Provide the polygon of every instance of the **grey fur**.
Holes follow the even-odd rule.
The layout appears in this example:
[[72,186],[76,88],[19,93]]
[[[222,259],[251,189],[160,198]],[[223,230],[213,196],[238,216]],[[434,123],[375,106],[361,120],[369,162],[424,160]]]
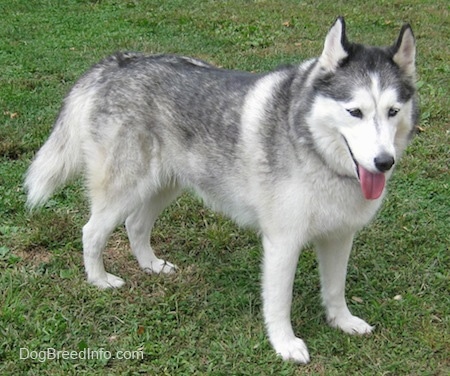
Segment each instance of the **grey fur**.
[[38,153],[27,174],[25,185],[28,191],[28,203],[31,207],[43,204],[55,190],[81,171],[85,174],[88,194],[91,200],[91,217],[83,229],[84,258],[88,281],[101,288],[123,286],[124,280],[105,271],[100,254],[111,232],[119,224],[125,222],[133,251],[142,269],[149,273],[171,273],[177,269],[174,265],[157,258],[149,243],[149,236],[157,216],[185,188],[192,190],[214,209],[225,213],[241,224],[255,227],[261,234],[264,248],[263,287],[264,315],[270,342],[283,358],[302,363],[310,361],[304,341],[294,336],[289,317],[295,268],[301,248],[311,241],[316,247],[321,275],[323,300],[329,324],[350,333],[368,334],[373,328],[349,312],[344,294],[346,266],[355,232],[369,222],[381,205],[385,181],[392,173],[392,164],[400,157],[412,134],[418,117],[414,72],[415,46],[410,26],[403,27],[397,41],[389,48],[369,47],[347,41],[344,21],[339,17],[327,35],[322,55],[297,66],[282,67],[272,72],[257,74],[221,69],[194,58],[165,55],[148,56],[133,52],[117,53],[92,67],[74,86],[66,97],[49,139]]

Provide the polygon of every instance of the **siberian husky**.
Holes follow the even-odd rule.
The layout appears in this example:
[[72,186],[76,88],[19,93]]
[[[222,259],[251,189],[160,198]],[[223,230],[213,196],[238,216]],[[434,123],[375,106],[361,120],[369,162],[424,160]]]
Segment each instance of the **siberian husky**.
[[386,183],[413,134],[418,117],[415,81],[415,41],[411,27],[404,24],[395,43],[388,47],[372,47],[349,42],[346,36],[344,18],[338,18],[328,32],[321,56],[294,66],[285,66],[269,73],[257,74],[221,69],[194,58],[165,55],[149,56],[137,53],[117,53],[95,65],[75,84],[66,97],[49,138],[38,153],[27,173],[25,183],[30,207],[42,205],[54,191],[78,173],[84,174],[91,205],[91,217],[83,229],[84,261],[88,282],[100,288],[117,288],[125,284],[122,279],[105,271],[101,253],[110,234],[121,223],[125,222],[132,250],[141,268],[148,273],[174,273],[176,266],[156,256],[149,240],[152,228],[160,212],[185,189],[193,191],[213,209],[225,213],[242,225],[251,226],[260,232],[264,251],[262,281],[263,312],[269,339],[275,350],[283,359],[306,364],[310,359],[306,344],[294,334],[290,317],[293,282],[300,251],[308,243],[314,244],[319,263],[323,302],[329,324],[351,334],[369,334],[374,328],[349,312],[345,298],[345,282],[347,265],[355,233],[372,219],[381,205]]

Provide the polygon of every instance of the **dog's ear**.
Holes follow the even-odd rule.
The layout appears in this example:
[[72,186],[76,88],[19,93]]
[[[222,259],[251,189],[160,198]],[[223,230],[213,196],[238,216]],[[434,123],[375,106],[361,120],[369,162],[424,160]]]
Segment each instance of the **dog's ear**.
[[343,17],[339,17],[330,29],[326,37],[323,51],[319,59],[320,64],[328,71],[335,71],[339,65],[340,62],[348,56],[348,53],[346,49],[348,45],[345,28],[345,22]]
[[415,44],[415,38],[410,25],[405,23],[402,28],[399,35],[397,42],[392,46],[392,59],[400,68],[404,72],[408,75],[413,77],[415,74],[415,55],[416,51]]

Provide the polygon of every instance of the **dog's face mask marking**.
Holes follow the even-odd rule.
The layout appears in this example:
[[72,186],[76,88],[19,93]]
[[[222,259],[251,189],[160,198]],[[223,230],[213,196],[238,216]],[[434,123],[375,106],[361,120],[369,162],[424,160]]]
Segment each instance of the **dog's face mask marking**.
[[[413,35],[409,26],[403,27],[397,41],[392,47],[384,49],[353,44],[348,42],[343,25],[337,22],[328,33],[322,54],[318,61],[319,65],[316,80],[312,82],[318,93],[309,120],[317,126],[311,130],[317,146],[326,157],[329,164],[340,174],[348,176],[352,175],[359,180],[362,193],[366,199],[378,199],[383,193],[386,179],[406,145],[404,135],[412,132],[411,119],[415,116],[414,103],[414,65],[415,51]],[[342,155],[346,154],[348,158],[336,158],[337,154]],[[343,137],[336,138],[336,133]]]

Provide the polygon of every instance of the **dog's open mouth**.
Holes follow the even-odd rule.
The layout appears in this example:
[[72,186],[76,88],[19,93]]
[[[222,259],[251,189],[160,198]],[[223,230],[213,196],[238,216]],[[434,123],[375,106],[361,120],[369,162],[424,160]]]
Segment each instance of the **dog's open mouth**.
[[386,180],[384,173],[373,173],[369,171],[359,164],[355,158],[351,149],[345,137],[343,137],[353,161],[355,165],[356,171],[363,195],[367,200],[371,200],[378,199],[381,195],[384,189]]
[[373,173],[367,170],[359,164],[356,163],[360,184],[364,197],[369,200],[378,199],[381,195],[385,186],[385,181],[386,181],[384,173]]

